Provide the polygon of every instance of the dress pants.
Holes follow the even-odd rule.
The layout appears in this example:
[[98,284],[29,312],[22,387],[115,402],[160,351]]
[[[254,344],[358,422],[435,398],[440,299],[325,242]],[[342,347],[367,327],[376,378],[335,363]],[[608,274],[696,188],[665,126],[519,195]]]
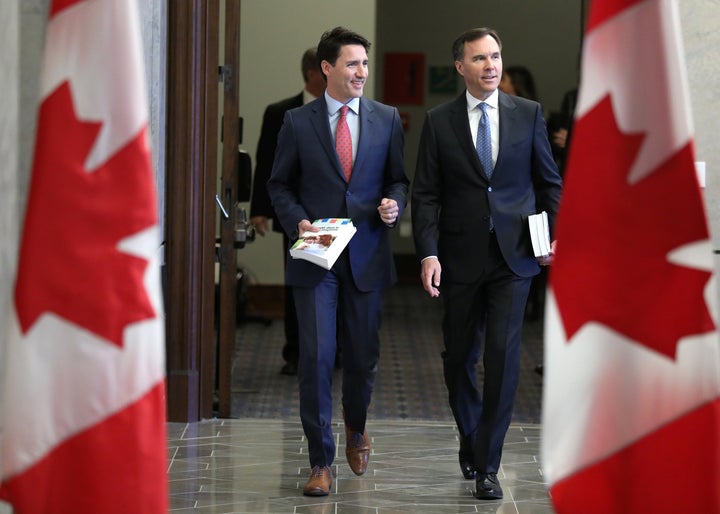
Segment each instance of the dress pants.
[[[449,395],[450,406],[459,430],[464,437],[474,442],[473,450],[476,469],[485,473],[496,473],[499,468],[504,439],[511,420],[514,400],[519,374],[520,352],[524,312],[532,277],[519,277],[510,270],[501,254],[495,235],[491,233],[488,257],[480,279],[472,283],[443,283],[441,295],[444,300],[443,335],[445,348],[443,354],[444,377]],[[482,391],[478,389],[476,364],[481,354],[484,369]]]
[[310,466],[328,466],[332,464],[335,454],[335,444],[331,427],[333,410],[332,385],[336,350],[339,346],[342,353],[342,405],[345,422],[353,431],[364,432],[368,409],[374,385],[379,357],[379,331],[382,291],[363,292],[358,290],[353,281],[346,250],[318,285],[312,288],[294,287],[295,304],[298,316],[300,348],[298,374],[301,422],[308,441]]
[[[285,362],[293,363],[297,363],[299,350],[298,331],[298,324],[293,293],[291,286],[285,286],[285,302],[284,323],[285,343],[282,350],[282,356]],[[283,233],[283,263],[286,264],[289,257],[289,250],[292,243],[288,237],[287,234]]]

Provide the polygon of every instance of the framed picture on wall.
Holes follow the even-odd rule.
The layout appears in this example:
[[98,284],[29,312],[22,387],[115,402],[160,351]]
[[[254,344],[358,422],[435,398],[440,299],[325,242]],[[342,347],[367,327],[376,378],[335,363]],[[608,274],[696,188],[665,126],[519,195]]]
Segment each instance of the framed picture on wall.
[[454,66],[429,66],[429,82],[428,89],[430,94],[455,94],[457,91],[458,76]]
[[384,59],[383,101],[391,105],[401,104],[412,105],[424,105],[425,55],[421,53],[386,53]]

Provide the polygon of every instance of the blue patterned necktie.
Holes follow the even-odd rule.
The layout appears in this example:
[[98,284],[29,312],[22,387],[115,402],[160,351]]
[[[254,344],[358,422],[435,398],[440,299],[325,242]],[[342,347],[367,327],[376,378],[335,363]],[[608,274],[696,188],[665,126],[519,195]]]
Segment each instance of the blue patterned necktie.
[[486,175],[489,180],[492,175],[493,169],[491,133],[489,118],[487,111],[487,104],[483,102],[478,105],[482,112],[479,122],[476,143],[476,150]]
[[[489,118],[487,111],[487,103],[481,102],[478,106],[482,112],[479,121],[476,142],[476,149],[482,166],[488,179],[492,177],[493,169],[491,132]],[[489,222],[490,231],[494,230],[494,224],[491,215]]]

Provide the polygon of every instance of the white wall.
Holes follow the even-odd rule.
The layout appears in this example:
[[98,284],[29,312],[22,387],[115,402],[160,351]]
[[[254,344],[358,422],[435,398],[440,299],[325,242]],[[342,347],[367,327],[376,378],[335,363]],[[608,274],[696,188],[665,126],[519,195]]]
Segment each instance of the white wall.
[[[243,142],[240,147],[252,156],[254,172],[256,150],[264,110],[267,105],[299,93],[303,87],[300,63],[302,55],[307,48],[316,46],[323,32],[336,26],[342,25],[361,34],[374,43],[375,39],[375,0],[269,0],[244,0],[241,4],[240,115],[244,118]],[[282,237],[274,232],[249,244],[238,252],[238,261],[254,284],[283,284]],[[371,79],[365,87],[365,96],[374,97],[374,83]],[[372,46],[369,57],[371,78],[376,64]]]

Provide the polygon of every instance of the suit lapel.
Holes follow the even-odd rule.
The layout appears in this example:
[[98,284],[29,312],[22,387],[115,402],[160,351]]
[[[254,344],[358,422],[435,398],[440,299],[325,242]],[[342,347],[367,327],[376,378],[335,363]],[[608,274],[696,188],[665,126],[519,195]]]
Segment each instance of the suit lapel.
[[371,145],[374,134],[373,126],[376,122],[376,114],[372,103],[361,98],[359,104],[360,104],[358,149],[357,149],[355,161],[353,165],[353,173],[361,168],[368,153],[368,149]]
[[487,178],[481,164],[473,141],[468,119],[467,100],[464,91],[456,100],[452,108],[451,114],[452,120],[451,124],[453,128],[461,149],[466,155],[468,160],[472,165],[474,169],[483,179],[487,180]]
[[335,146],[330,129],[327,105],[323,95],[310,104],[312,109],[311,123],[316,133],[321,145],[328,157],[329,162],[333,163],[337,173],[344,178],[344,174],[336,153]]
[[511,135],[513,133],[516,120],[516,114],[517,106],[511,97],[499,91],[499,150],[495,168],[496,170],[500,168],[504,159],[503,157],[510,149],[510,144],[512,140]]

